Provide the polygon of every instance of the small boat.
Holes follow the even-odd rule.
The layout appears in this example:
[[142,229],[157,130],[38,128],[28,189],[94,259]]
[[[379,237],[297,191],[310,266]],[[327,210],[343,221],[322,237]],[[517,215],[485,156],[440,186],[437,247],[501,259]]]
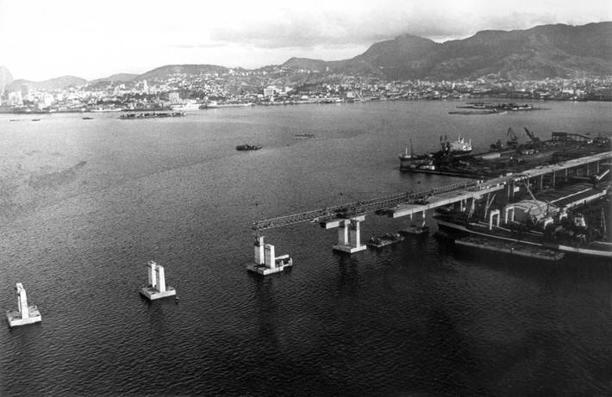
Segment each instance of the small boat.
[[262,146],[258,145],[243,144],[241,145],[236,146],[236,150],[241,151],[251,151],[258,150],[262,148]]
[[381,248],[390,245],[398,243],[404,240],[404,237],[397,233],[394,234],[388,233],[380,237],[371,237],[366,244],[372,248]]
[[93,120],[93,118],[91,117],[82,117],[83,120]]
[[36,122],[42,120],[39,118],[34,119],[30,120]]

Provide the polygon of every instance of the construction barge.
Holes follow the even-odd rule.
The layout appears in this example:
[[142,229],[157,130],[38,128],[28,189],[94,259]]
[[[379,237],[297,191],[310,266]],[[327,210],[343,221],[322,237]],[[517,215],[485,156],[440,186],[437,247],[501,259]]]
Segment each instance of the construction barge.
[[509,127],[507,134],[507,142],[498,141],[490,145],[490,150],[486,152],[472,153],[471,141],[467,141],[461,137],[450,145],[447,139],[441,138],[441,151],[423,154],[415,154],[410,143],[410,151],[406,150],[398,156],[400,161],[400,171],[404,172],[434,174],[475,179],[491,178],[520,172],[543,165],[550,164],[569,159],[582,157],[610,150],[612,146],[609,137],[599,135],[594,137],[582,134],[562,132],[553,132],[550,140],[542,140],[531,130],[524,128],[528,142],[519,143],[519,136]]
[[530,104],[502,103],[490,103],[478,102],[476,103],[468,103],[462,106],[457,106],[458,109],[465,109],[467,110],[454,111],[450,111],[449,114],[468,115],[506,114],[508,112],[530,111],[539,110],[544,110],[544,109],[536,107]]
[[564,258],[565,254],[551,249],[513,242],[506,242],[482,237],[472,236],[467,236],[455,240],[455,244],[460,247],[465,247],[467,250],[479,252],[484,251],[493,255],[502,254],[514,255],[520,257],[548,261],[558,261]]
[[119,119],[126,120],[147,119],[166,118],[185,117],[185,112],[176,111],[172,112],[159,112],[156,111],[152,112],[130,113],[122,114]]

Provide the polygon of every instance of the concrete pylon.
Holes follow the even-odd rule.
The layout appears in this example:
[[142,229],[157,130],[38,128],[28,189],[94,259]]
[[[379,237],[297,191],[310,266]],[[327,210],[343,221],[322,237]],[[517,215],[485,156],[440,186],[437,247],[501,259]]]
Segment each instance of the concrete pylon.
[[292,258],[288,255],[275,256],[275,246],[271,244],[264,244],[264,236],[256,236],[254,247],[254,262],[247,264],[247,270],[262,275],[267,275],[280,272],[288,268],[292,267],[293,263]]
[[351,254],[357,252],[367,249],[365,245],[361,244],[360,224],[361,220],[354,218],[347,220],[342,220],[339,225],[338,240],[338,244],[333,246],[334,250]]
[[349,221],[347,220],[342,220],[338,228],[338,245],[341,246],[345,246],[349,245],[349,226],[348,228]]
[[490,211],[489,218],[489,230],[493,229],[494,222],[496,227],[499,227],[500,223],[500,211],[499,209],[495,209]]
[[254,245],[254,263],[258,265],[264,265],[265,261],[264,245],[264,236],[259,235],[258,237],[257,235]]
[[16,290],[18,305],[18,311],[7,311],[7,318],[10,327],[12,327],[41,322],[42,318],[40,313],[37,307],[33,305],[29,307],[27,299],[27,295],[22,283],[16,283]]
[[166,286],[165,275],[165,268],[153,261],[149,261],[147,264],[148,276],[148,280],[149,284],[141,289],[140,292],[142,295],[150,300],[154,300],[167,297],[174,296],[176,295],[176,290],[172,287]]

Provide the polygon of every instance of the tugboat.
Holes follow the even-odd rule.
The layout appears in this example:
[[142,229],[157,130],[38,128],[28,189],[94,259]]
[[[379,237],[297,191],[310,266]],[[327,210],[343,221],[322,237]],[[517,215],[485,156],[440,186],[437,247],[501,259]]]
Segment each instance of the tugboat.
[[263,147],[259,145],[241,144],[243,145],[240,145],[236,146],[236,150],[241,151],[252,151],[259,150]]

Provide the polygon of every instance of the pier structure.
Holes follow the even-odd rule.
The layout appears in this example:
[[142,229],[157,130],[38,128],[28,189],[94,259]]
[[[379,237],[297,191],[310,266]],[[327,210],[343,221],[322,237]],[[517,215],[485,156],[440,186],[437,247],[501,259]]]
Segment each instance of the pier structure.
[[16,283],[16,290],[18,305],[18,311],[7,311],[7,319],[10,327],[13,327],[42,322],[42,317],[36,305],[29,306],[28,304],[26,291],[21,283]]
[[[531,193],[536,194],[550,188],[556,188],[559,181],[559,174],[564,182],[570,181],[571,176],[586,175],[588,169],[597,169],[597,177],[607,175],[610,164],[608,163],[612,156],[611,151],[541,166],[515,174],[510,174],[486,180],[479,180],[474,184],[434,193],[427,197],[426,202],[414,203],[402,203],[386,211],[393,218],[408,216],[425,211],[454,204],[459,206],[462,211],[468,210],[473,212],[476,201],[486,198],[492,198],[496,195],[502,197],[506,203],[514,200],[517,194]],[[591,200],[601,197],[606,192],[594,191],[584,199]],[[575,198],[571,203],[576,203]]]
[[[482,179],[448,185],[420,192],[405,192],[363,201],[359,201],[273,218],[261,220],[254,223],[253,229],[259,233],[263,230],[308,222],[318,223],[325,229],[339,227],[338,244],[334,245],[333,249],[348,252],[352,249],[361,246],[359,239],[359,222],[365,221],[365,214],[370,212],[395,218],[419,216],[424,220],[428,212],[441,207],[456,206],[463,212],[474,213],[476,202],[483,199],[487,199],[487,209],[484,220],[488,221],[486,213],[496,199],[506,204],[512,202],[517,194],[537,194],[549,188],[556,188],[561,181],[568,182],[573,178],[583,178],[588,176],[590,182],[595,184],[609,173],[612,150],[595,154],[540,166],[514,174],[508,174],[486,180]],[[585,201],[600,197],[606,193],[594,188],[594,192],[580,192],[587,195]],[[569,206],[580,202],[578,197],[570,197]],[[497,213],[495,221],[496,226],[501,222],[502,213]],[[515,217],[513,212],[502,215],[504,220]],[[351,240],[351,222],[353,226],[353,239]]]
[[279,256],[275,256],[275,246],[271,244],[264,244],[264,235],[257,235],[254,244],[254,262],[247,264],[247,270],[264,276],[284,271],[285,269],[290,268],[293,264],[292,258],[287,254]]
[[177,295],[176,294],[176,290],[172,287],[166,286],[165,275],[165,268],[153,261],[149,261],[146,266],[148,271],[148,285],[140,290],[140,293],[149,300],[154,300]]
[[350,254],[358,252],[367,249],[366,245],[361,243],[361,238],[360,223],[366,220],[364,215],[360,215],[358,216],[354,216],[347,219],[341,219],[326,221],[323,224],[326,229],[334,228],[338,227],[338,243],[333,246],[333,250]]

